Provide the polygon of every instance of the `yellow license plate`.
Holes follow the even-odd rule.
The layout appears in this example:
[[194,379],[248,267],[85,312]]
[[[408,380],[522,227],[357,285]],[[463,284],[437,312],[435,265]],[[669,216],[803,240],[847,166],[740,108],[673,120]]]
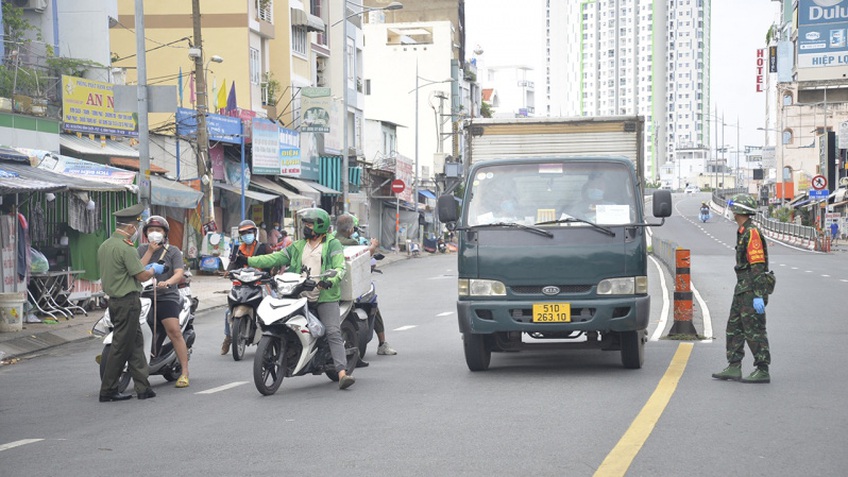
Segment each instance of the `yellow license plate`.
[[544,303],[540,304],[533,304],[533,311],[532,322],[571,322],[571,314],[570,303]]

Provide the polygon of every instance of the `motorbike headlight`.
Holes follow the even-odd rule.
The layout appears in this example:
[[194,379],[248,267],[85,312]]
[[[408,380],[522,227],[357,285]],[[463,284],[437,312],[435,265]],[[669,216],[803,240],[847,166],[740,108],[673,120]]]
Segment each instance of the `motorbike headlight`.
[[459,296],[506,296],[506,288],[502,282],[494,280],[476,279],[460,279],[458,283],[458,290]]
[[646,276],[637,276],[635,277],[627,277],[606,279],[599,282],[597,288],[597,293],[601,295],[620,295],[647,294],[648,290]]

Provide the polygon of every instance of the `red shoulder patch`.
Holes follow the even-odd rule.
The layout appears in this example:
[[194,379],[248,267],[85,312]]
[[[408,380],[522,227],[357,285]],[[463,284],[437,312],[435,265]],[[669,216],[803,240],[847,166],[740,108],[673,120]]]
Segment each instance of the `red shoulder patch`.
[[762,239],[757,229],[752,229],[750,232],[747,248],[747,259],[749,264],[761,263],[765,263],[765,254],[763,248]]

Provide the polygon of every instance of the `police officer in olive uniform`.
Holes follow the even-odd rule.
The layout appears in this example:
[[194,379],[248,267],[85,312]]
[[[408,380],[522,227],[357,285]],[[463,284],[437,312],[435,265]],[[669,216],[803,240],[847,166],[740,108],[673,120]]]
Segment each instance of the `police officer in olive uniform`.
[[[735,270],[737,281],[726,330],[726,353],[729,366],[722,371],[712,375],[716,379],[741,381],[748,383],[770,383],[769,371],[770,355],[766,327],[765,309],[768,299],[768,254],[766,242],[750,217],[756,213],[757,204],[754,198],[747,194],[737,194],[729,204],[739,227],[737,233]],[[741,362],[744,356],[744,346],[746,342],[751,350],[756,368],[749,376],[742,378],[741,371]]]
[[[99,397],[100,402],[120,401],[130,399],[132,394],[123,394],[118,391],[118,381],[126,363],[133,380],[138,399],[145,399],[155,397],[155,392],[151,389],[148,379],[148,367],[145,355],[143,335],[139,326],[139,315],[141,311],[140,293],[142,289],[141,283],[164,271],[164,266],[156,263],[143,266],[134,245],[139,233],[138,221],[144,209],[140,204],[115,212],[117,227],[114,233],[98,249],[98,260],[103,290],[109,297],[108,308],[114,331],[110,354],[101,358],[106,360]],[[152,250],[147,253],[152,255]]]

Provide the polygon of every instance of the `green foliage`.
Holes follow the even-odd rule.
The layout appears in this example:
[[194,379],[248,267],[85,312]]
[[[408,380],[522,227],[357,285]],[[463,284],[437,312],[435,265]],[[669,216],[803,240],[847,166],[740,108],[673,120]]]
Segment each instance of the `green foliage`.
[[781,222],[790,222],[792,219],[792,209],[787,207],[780,207],[773,210],[772,217]]
[[28,43],[31,41],[26,38],[26,34],[30,32],[35,32],[40,40],[41,36],[39,31],[26,18],[23,13],[23,9],[15,6],[10,2],[2,2],[3,28],[7,50],[11,49],[11,43]]
[[54,71],[59,75],[65,75],[81,77],[85,72],[87,70],[94,67],[102,67],[104,66],[92,60],[64,57],[56,57],[51,55],[47,59],[47,63],[50,70]]
[[278,100],[277,96],[280,94],[280,89],[281,85],[279,81],[275,79],[272,72],[269,71],[263,74],[263,82],[266,83],[266,101],[268,105],[275,106]]
[[493,113],[492,108],[490,104],[484,101],[481,104],[481,116],[484,118],[491,118]]

